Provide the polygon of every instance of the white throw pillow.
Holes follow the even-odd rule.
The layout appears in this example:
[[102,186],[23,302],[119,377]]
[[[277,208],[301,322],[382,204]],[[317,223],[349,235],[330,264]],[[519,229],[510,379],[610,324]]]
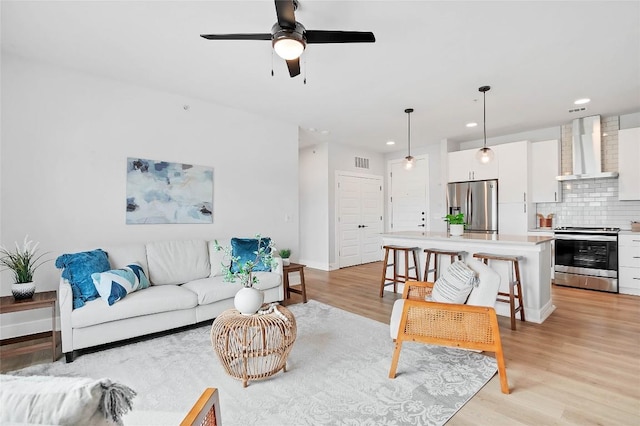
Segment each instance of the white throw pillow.
[[468,266],[478,274],[479,281],[478,286],[473,288],[466,302],[468,305],[494,307],[501,282],[501,277],[497,272],[482,262],[471,258],[467,263]]
[[464,262],[457,260],[447,268],[447,269],[436,281],[431,295],[434,302],[464,304],[474,285],[477,285],[477,280],[475,272],[468,267]]

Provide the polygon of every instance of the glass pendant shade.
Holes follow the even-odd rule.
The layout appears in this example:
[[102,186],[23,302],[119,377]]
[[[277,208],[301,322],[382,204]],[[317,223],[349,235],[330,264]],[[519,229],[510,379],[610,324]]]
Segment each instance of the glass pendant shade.
[[414,157],[409,155],[410,156],[405,157],[405,162],[404,166],[406,170],[409,170],[413,168],[414,162]]
[[295,59],[301,56],[305,48],[304,44],[296,39],[288,38],[280,38],[274,42],[273,47],[275,51],[282,59],[289,60]]
[[489,163],[490,162],[494,159],[494,151],[487,147],[483,147],[477,151],[475,157],[480,163],[485,164]]

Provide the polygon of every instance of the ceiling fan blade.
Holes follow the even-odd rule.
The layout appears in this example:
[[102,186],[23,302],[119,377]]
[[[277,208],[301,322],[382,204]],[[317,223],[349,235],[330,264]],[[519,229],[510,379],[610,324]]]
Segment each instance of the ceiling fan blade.
[[307,30],[305,33],[306,40],[308,44],[335,43],[360,43],[375,42],[375,35],[371,32],[346,31],[316,30]]
[[295,8],[293,0],[275,0],[275,5],[278,23],[282,27],[293,29],[296,27]]
[[200,36],[210,40],[271,40],[272,36],[270,33],[256,33],[252,34],[206,34]]
[[289,68],[290,77],[294,77],[300,74],[300,62],[299,57],[295,59],[285,61],[287,62],[288,70]]

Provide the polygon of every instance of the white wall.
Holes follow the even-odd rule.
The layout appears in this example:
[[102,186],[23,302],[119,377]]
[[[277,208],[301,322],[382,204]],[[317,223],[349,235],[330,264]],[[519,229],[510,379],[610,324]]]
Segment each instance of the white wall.
[[[11,56],[2,55],[2,98],[0,224],[2,243],[9,246],[29,234],[52,259],[63,253],[97,248],[103,245],[170,239],[227,239],[233,236],[251,236],[256,233],[272,237],[278,246],[298,251],[298,126],[275,121],[190,98],[134,86],[53,67]],[[214,169],[214,224],[125,225],[126,161],[129,156],[209,166]],[[2,316],[2,339],[15,332],[16,326],[7,332],[9,326],[47,318],[48,312],[29,312]],[[60,272],[51,261],[36,272],[35,279],[39,291],[57,289]],[[0,276],[0,295],[10,295],[11,273],[3,272]],[[286,223],[285,216],[294,219]]]
[[329,196],[328,143],[324,142],[310,147],[304,148],[299,151],[300,201],[300,253],[293,253],[291,257],[310,267],[325,270],[329,270]]

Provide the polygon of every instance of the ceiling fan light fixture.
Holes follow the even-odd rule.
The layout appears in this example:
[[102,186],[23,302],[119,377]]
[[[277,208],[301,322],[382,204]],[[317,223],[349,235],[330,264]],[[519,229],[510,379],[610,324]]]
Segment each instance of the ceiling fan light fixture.
[[304,50],[305,46],[303,42],[299,40],[292,38],[282,37],[284,38],[275,39],[273,42],[273,47],[277,55],[286,60],[292,60],[300,57]]

